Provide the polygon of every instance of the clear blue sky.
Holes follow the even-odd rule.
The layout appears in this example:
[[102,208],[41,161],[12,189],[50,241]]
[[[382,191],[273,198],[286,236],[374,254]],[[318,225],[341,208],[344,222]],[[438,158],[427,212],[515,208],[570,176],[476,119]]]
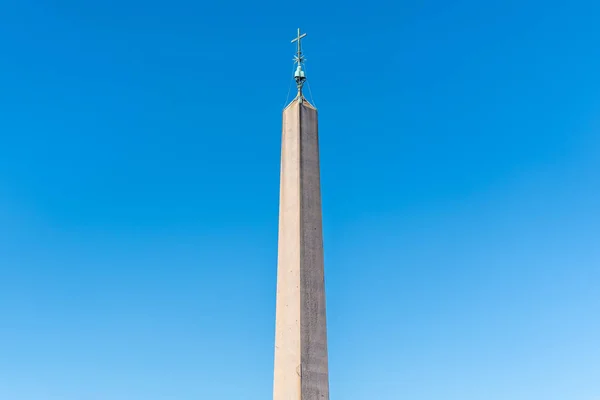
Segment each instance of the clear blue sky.
[[291,79],[294,36],[299,25],[306,33],[307,70],[315,103],[319,107],[332,400],[598,400],[600,395],[600,4],[596,1],[369,1],[364,3],[301,1],[61,1],[3,0],[0,6],[0,400],[263,400],[271,397],[272,380],[281,112]]

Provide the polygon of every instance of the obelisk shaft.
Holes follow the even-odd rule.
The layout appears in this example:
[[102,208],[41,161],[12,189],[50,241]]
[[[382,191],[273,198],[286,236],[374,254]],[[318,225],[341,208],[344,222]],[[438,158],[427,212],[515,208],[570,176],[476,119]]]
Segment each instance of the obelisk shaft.
[[327,340],[324,276],[321,202],[317,110],[300,96],[283,111],[283,118],[278,258],[274,390],[274,400],[329,400]]

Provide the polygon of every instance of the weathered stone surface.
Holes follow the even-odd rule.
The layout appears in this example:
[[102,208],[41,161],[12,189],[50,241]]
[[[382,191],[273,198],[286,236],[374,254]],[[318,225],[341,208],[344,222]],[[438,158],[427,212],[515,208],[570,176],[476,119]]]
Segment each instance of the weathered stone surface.
[[278,261],[274,387],[274,400],[329,400],[327,341],[323,251],[317,110],[307,102],[300,103],[296,100],[283,111]]

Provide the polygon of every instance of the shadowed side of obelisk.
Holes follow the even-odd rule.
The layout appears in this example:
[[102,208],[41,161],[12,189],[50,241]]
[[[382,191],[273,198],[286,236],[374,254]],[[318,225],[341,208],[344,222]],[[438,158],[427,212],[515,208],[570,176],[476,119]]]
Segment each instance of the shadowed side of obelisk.
[[302,374],[301,378],[302,400],[329,400],[327,343],[323,246],[319,151],[317,110],[305,102],[299,106],[300,122],[300,199],[301,241],[300,252],[301,336],[301,352]]

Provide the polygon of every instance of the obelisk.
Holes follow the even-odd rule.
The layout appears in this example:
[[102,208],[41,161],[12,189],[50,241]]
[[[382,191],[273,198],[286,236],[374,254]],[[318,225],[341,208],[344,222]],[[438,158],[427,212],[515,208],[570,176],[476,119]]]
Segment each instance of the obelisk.
[[283,111],[282,147],[281,154],[277,287],[276,314],[276,326],[273,400],[329,400],[328,363],[322,224],[317,109],[304,98],[302,90],[306,77],[303,69],[304,59],[301,48],[301,41],[307,34],[299,34],[292,42],[297,42],[295,81],[298,89],[297,96]]

